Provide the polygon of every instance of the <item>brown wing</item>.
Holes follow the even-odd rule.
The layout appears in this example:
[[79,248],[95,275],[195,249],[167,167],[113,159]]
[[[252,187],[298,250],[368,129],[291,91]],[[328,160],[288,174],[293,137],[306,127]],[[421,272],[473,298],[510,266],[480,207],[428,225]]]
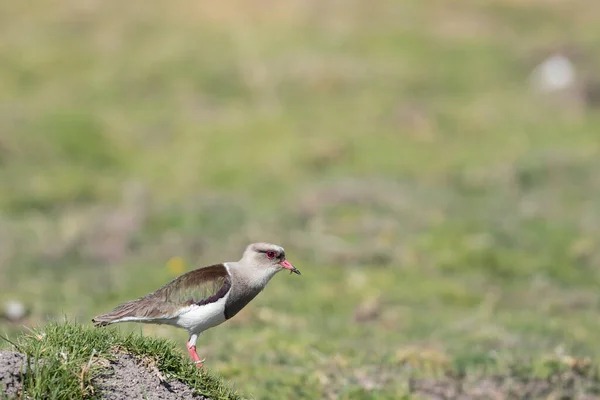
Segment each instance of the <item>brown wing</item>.
[[95,317],[92,321],[97,325],[102,326],[129,317],[136,319],[162,319],[174,316],[181,308],[195,304],[202,305],[214,302],[225,296],[231,287],[231,278],[224,264],[218,264],[188,272],[175,279],[147,296],[120,305],[111,312]]
[[226,268],[222,263],[188,272],[167,284],[149,296],[157,300],[167,303],[179,306],[192,305],[192,304],[201,305],[211,303],[223,297],[228,292],[231,287],[231,278]]

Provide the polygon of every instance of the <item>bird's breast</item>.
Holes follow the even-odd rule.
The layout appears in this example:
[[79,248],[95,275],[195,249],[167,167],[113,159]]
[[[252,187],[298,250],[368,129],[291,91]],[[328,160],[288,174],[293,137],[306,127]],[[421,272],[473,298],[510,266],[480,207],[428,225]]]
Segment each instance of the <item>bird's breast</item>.
[[243,290],[235,290],[238,289],[234,286],[232,290],[227,299],[226,305],[225,306],[224,315],[226,319],[230,319],[234,316],[240,311],[253,299],[261,292],[262,288],[258,288],[244,287]]

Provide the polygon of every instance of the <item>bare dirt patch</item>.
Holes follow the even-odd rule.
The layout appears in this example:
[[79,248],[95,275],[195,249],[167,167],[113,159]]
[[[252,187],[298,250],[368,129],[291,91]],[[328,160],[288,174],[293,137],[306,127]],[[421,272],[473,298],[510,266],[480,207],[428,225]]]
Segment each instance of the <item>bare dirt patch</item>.
[[6,351],[2,351],[0,354],[0,397],[5,396],[9,398],[18,396],[21,388],[23,372],[25,372],[26,364],[25,362],[26,358],[24,355],[14,352]]
[[143,363],[140,359],[128,354],[118,354],[116,359],[110,361],[108,369],[94,382],[96,387],[100,389],[103,399],[111,400],[128,399],[146,399],[151,400],[166,399],[207,400],[208,398],[201,395],[194,394],[193,390],[183,383],[177,380],[171,381],[165,381],[163,376],[159,373],[157,369],[150,368]]

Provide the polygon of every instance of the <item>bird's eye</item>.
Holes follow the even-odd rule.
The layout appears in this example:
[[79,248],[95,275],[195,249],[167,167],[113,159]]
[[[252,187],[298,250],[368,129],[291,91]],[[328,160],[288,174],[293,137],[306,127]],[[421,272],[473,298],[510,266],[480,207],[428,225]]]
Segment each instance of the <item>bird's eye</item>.
[[267,251],[267,253],[266,254],[269,259],[271,259],[275,258],[276,253],[273,251]]

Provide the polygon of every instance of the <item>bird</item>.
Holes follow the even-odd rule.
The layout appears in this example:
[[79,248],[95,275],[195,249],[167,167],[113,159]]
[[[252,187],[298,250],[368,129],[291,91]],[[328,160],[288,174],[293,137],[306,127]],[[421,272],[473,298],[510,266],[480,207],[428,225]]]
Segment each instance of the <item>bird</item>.
[[186,345],[191,358],[198,367],[203,368],[203,363],[196,351],[196,343],[200,334],[204,331],[217,326],[232,318],[263,290],[276,273],[286,270],[301,276],[301,272],[287,260],[284,248],[272,243],[261,242],[248,245],[239,261],[222,263],[199,268],[180,275],[150,294],[118,305],[113,311],[96,316],[91,320],[96,328],[118,323],[132,322],[169,325],[187,330],[189,337]]

